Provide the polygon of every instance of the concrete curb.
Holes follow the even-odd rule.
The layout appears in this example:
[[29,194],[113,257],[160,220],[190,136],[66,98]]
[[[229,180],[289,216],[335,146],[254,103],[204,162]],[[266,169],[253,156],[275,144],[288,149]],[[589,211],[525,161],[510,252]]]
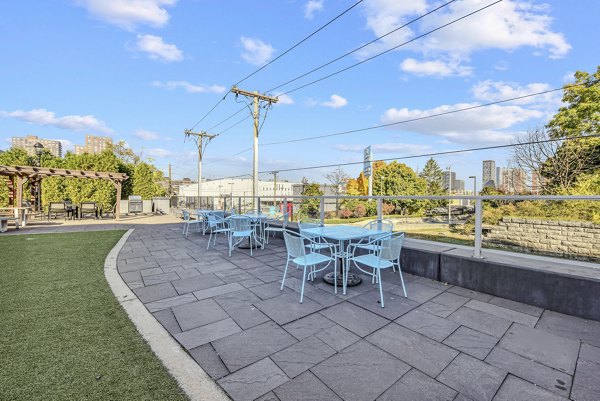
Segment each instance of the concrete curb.
[[104,270],[106,279],[118,301],[126,312],[138,331],[189,398],[193,401],[204,401],[208,400],[223,401],[231,400],[223,391],[181,347],[145,307],[122,279],[117,269],[117,256],[130,235],[135,230],[129,229],[110,252],[105,261]]

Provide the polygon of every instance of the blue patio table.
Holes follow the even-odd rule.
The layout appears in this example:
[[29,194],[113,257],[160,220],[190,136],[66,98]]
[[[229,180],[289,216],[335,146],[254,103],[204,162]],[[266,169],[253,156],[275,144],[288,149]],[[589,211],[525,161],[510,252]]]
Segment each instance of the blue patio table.
[[[362,227],[347,225],[334,225],[311,228],[302,230],[311,235],[318,236],[339,242],[339,249],[335,255],[340,259],[340,274],[337,275],[338,285],[343,285],[343,275],[346,257],[348,256],[346,250],[345,243],[354,240],[359,240],[365,238],[381,236],[389,233],[381,230],[373,230]],[[359,284],[363,281],[360,276],[348,273],[347,286],[354,286]],[[324,281],[332,285],[334,284],[334,277],[333,273],[328,273],[323,278]]]

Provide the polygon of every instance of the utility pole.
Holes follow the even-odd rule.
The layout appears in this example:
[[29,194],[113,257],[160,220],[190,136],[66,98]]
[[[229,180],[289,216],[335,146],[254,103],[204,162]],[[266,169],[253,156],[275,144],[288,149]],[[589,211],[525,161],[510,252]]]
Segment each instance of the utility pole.
[[253,99],[253,118],[254,122],[253,143],[253,186],[252,190],[253,202],[253,208],[257,207],[256,203],[258,194],[258,145],[259,123],[259,109],[260,101],[265,101],[270,104],[278,102],[278,98],[265,95],[266,94],[261,94],[257,91],[251,92],[240,89],[234,86],[230,91],[237,95],[242,95]]
[[202,161],[204,152],[208,143],[218,135],[212,135],[202,131],[195,133],[190,130],[185,129],[184,132],[186,138],[191,137],[197,145],[198,153],[198,190],[197,194],[198,198],[198,207],[201,208],[202,182]]
[[276,202],[276,198],[277,178],[277,174],[280,172],[278,171],[273,171],[270,173],[274,175],[274,206]]
[[169,162],[168,167],[168,193],[170,198],[173,194],[172,191],[172,180],[171,169],[171,165]]

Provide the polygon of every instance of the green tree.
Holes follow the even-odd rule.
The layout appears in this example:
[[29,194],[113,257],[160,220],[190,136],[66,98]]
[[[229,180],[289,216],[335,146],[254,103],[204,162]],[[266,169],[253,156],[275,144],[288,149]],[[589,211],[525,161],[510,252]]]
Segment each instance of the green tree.
[[[300,206],[300,212],[301,216],[306,216],[315,218],[319,216],[320,210],[320,201],[317,197],[313,199],[303,199],[303,200]],[[312,183],[305,186],[302,193],[303,196],[322,196],[323,194],[318,183]]]
[[132,180],[132,190],[134,194],[142,196],[142,198],[147,200],[157,196],[164,196],[165,192],[164,188],[160,184],[163,178],[162,173],[153,166],[145,162],[140,162],[135,165]]
[[[408,196],[425,195],[427,191],[427,184],[426,180],[420,177],[406,164],[394,161],[388,164],[374,170],[373,183],[373,193],[378,195],[381,194],[387,196],[399,196],[403,195]],[[399,199],[391,202],[396,205],[396,210],[400,210],[404,214],[410,214],[419,213],[429,206],[426,200],[411,200]]]
[[424,179],[426,181],[428,194],[435,195],[440,195],[444,193],[443,182],[444,175],[443,171],[435,159],[430,158],[426,163],[423,169],[419,175],[419,177]]
[[[10,148],[0,154],[0,165],[13,166],[29,166],[34,165],[35,159],[27,154],[22,148]],[[14,188],[15,183],[14,179],[0,176],[0,206],[8,206],[10,197],[10,187]],[[29,182],[23,186],[24,201],[30,188]]]

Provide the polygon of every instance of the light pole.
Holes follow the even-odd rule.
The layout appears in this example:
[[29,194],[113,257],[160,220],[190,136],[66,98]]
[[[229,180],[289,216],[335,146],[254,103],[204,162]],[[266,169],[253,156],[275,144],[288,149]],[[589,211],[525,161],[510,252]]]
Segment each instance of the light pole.
[[467,178],[472,179],[473,179],[473,195],[476,196],[477,196],[476,183],[476,176],[470,176]]
[[386,178],[385,176],[381,176],[381,183],[380,196],[383,196],[385,193],[384,188],[385,178]]
[[[451,166],[447,166],[448,176],[448,193],[450,197],[452,193],[452,173]],[[451,200],[449,197],[448,202],[448,223],[450,226],[451,222]]]
[[[38,159],[38,167],[41,167],[41,158],[43,151],[44,147],[41,143],[37,142],[38,143],[35,143],[33,147]],[[37,207],[38,211],[41,211],[41,190],[40,192],[41,179],[38,179],[37,182],[36,189]]]

